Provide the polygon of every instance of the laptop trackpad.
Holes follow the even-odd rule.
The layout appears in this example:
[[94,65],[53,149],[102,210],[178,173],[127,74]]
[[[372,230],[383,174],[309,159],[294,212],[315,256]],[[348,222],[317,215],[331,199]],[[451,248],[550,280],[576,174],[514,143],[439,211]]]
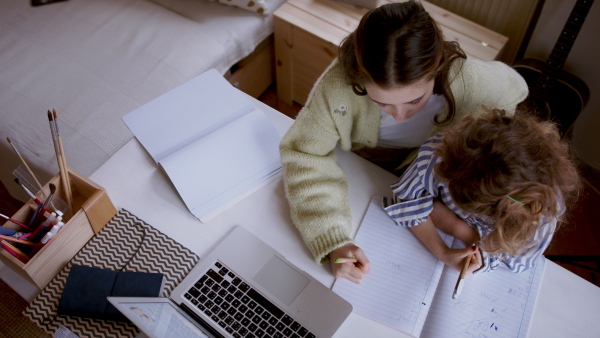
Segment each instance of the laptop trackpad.
[[259,285],[270,292],[274,296],[284,303],[289,306],[301,292],[310,282],[307,278],[276,256],[272,256],[267,262],[256,274],[253,278]]

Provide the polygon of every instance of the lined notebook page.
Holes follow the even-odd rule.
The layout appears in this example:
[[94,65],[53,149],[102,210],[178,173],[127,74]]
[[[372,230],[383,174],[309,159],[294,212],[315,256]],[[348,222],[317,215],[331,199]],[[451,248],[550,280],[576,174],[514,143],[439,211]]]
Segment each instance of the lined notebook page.
[[[355,240],[370,260],[371,271],[360,285],[344,279],[336,280],[333,290],[353,305],[353,312],[359,314],[415,336],[419,336],[426,318],[444,265],[435,258],[408,229],[398,226],[385,212],[381,206],[381,198],[374,196],[363,219]],[[450,245],[453,238],[444,234],[446,243]]]
[[495,271],[467,277],[461,294],[456,300],[452,300],[452,294],[459,272],[453,269],[445,269],[432,305],[422,336],[431,337],[526,337],[534,306],[545,265],[545,257],[537,261],[535,268],[516,274],[504,269],[499,269]]

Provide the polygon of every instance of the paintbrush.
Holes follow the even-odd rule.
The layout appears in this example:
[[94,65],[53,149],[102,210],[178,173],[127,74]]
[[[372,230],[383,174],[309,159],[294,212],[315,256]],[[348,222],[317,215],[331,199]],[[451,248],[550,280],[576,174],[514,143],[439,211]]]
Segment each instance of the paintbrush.
[[49,110],[47,112],[54,145],[57,160],[58,164],[61,181],[63,187],[69,210],[72,211],[72,196],[69,183],[67,170],[63,155],[60,148],[59,136],[57,124],[55,122],[53,114]]
[[62,161],[63,167],[65,171],[65,176],[67,187],[66,194],[68,201],[67,200],[69,210],[72,211],[72,206],[73,200],[71,186],[70,178],[68,172],[68,167],[66,161],[66,157],[63,145],[62,138],[60,134],[58,125],[57,120],[57,113],[55,109],[53,109],[53,120],[57,138]]
[[33,230],[33,229],[24,224],[9,217],[5,215],[0,213],[0,217],[5,218],[7,220],[20,226],[31,231]]
[[42,202],[23,184],[22,184],[18,178],[15,178],[15,182],[20,185],[31,198],[38,204],[39,204]]
[[28,165],[25,160],[15,146],[11,141],[9,137],[7,137],[7,140],[10,145],[21,161],[38,186],[40,191],[42,191],[43,195],[42,186]]
[[56,191],[56,186],[52,183],[50,183],[49,186],[50,193],[48,197],[46,199],[43,204],[43,209],[48,209],[48,207],[52,200]]

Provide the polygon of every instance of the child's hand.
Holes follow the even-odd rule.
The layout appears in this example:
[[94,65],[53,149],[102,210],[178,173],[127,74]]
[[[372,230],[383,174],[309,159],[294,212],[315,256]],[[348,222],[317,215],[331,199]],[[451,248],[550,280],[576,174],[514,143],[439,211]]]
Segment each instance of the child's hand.
[[461,270],[465,260],[466,256],[472,255],[469,266],[467,269],[467,274],[471,274],[472,272],[480,268],[482,264],[482,260],[481,253],[476,245],[470,246],[463,249],[448,249],[445,254],[442,260],[447,265],[459,271]]
[[[350,243],[331,252],[329,256],[332,266],[332,270],[335,278],[345,278],[355,283],[360,284],[364,278],[370,271],[370,263],[363,251],[357,246]],[[336,258],[352,258],[356,259],[356,262],[335,263]]]

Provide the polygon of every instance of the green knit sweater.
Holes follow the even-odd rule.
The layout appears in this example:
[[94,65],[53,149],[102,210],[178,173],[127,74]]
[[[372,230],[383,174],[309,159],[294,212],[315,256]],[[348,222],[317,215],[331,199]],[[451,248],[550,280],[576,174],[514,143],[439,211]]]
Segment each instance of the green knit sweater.
[[[347,151],[376,146],[380,119],[380,109],[368,97],[355,95],[351,87],[345,83],[341,65],[335,60],[323,74],[313,88],[306,104],[280,143],[280,149],[286,193],[290,208],[292,219],[317,262],[323,263],[327,261],[329,252],[354,241],[350,236],[352,223],[346,178],[336,159],[334,150],[337,146]],[[500,62],[486,62],[473,59],[460,60],[454,63],[450,73],[451,88],[456,104],[456,113],[454,121],[466,114],[479,114],[482,106],[501,109],[514,113],[517,104],[526,98],[528,93],[527,84],[519,74],[507,65]],[[431,135],[442,129],[435,127]]]

